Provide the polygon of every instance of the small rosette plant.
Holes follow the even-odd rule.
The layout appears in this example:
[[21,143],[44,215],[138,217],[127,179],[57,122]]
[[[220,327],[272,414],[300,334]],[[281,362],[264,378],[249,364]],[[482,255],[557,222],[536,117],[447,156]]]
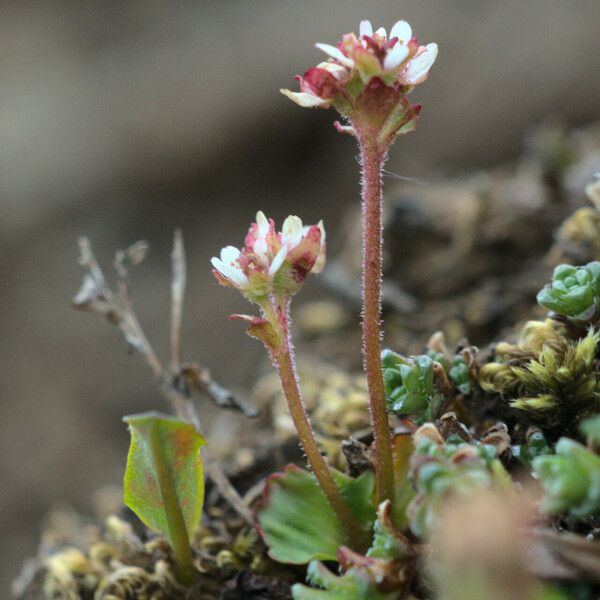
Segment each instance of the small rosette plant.
[[485,489],[497,486],[501,488],[509,486],[509,477],[496,455],[495,446],[484,444],[470,444],[454,435],[444,441],[436,427],[431,423],[427,423],[417,430],[413,437],[416,449],[411,458],[411,474],[417,493],[409,505],[407,511],[411,531],[417,536],[426,537],[438,524],[439,515],[450,498],[473,495],[478,489]]
[[570,320],[577,321],[590,321],[597,313],[600,296],[600,262],[595,261],[580,267],[564,264],[557,266],[554,270],[551,283],[545,286],[537,295],[537,300],[540,305]]
[[319,43],[315,46],[329,56],[327,61],[307,70],[303,76],[295,76],[300,85],[300,93],[282,89],[282,93],[302,107],[334,108],[352,124],[350,130],[337,125],[338,129],[352,133],[368,128],[379,130],[381,141],[389,143],[398,134],[414,128],[421,106],[411,104],[405,97],[414,87],[427,79],[430,69],[437,57],[437,46],[434,42],[424,46],[419,45],[410,25],[405,21],[395,22],[388,35],[384,27],[374,30],[369,20],[361,21],[358,37],[353,33],[345,34],[336,46]]
[[412,356],[405,358],[389,350],[385,350],[382,354],[383,373],[388,411],[399,415],[411,415],[416,417],[419,422],[436,418],[443,401],[443,397],[436,387],[434,380],[434,367],[435,361],[427,355]]
[[600,509],[600,457],[596,454],[572,439],[563,437],[557,442],[554,455],[539,456],[533,460],[533,467],[542,484],[544,495],[540,507],[543,512],[553,515],[567,512],[575,518],[582,519],[598,513]]

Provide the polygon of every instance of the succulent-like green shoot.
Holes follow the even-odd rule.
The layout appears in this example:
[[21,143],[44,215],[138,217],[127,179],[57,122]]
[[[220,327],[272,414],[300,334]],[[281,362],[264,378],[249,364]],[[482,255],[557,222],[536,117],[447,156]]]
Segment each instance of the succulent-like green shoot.
[[471,393],[472,389],[472,385],[469,376],[469,367],[462,355],[455,355],[452,361],[452,365],[448,372],[448,375],[450,379],[454,384],[457,390],[462,394],[467,395]]
[[582,423],[580,429],[582,433],[586,438],[588,447],[598,453],[600,453],[600,414],[587,420]]
[[124,501],[147,527],[164,535],[172,545],[177,563],[177,574],[181,583],[190,584],[193,574],[192,557],[190,539],[201,518],[204,491],[203,468],[199,450],[205,441],[192,425],[172,417],[153,412],[124,417],[124,421],[129,425],[131,440],[124,481]]
[[553,453],[543,432],[533,427],[527,434],[527,438],[525,443],[515,448],[515,456],[525,462],[529,462],[539,456],[542,456]]
[[[429,434],[421,436],[418,430],[414,437],[419,438],[413,458],[411,472],[417,494],[410,504],[407,511],[411,531],[418,536],[425,536],[435,527],[439,514],[449,499],[471,494],[478,488],[489,488],[497,484],[504,487],[508,476],[496,456],[496,451],[493,446],[483,444],[475,445],[466,443],[460,438],[452,436],[443,444],[440,439],[436,441]],[[426,424],[427,429],[436,430],[432,424]]]
[[409,541],[395,526],[392,520],[392,507],[390,501],[385,501],[378,507],[378,514],[374,527],[374,538],[370,548],[365,555],[354,552],[345,546],[338,550],[337,559],[344,574],[340,576],[335,575],[321,563],[311,562],[308,567],[307,576],[308,583],[323,589],[317,590],[300,585],[292,586],[294,600],[308,600],[314,598],[333,600],[381,600],[400,597],[412,580],[412,564],[415,554]]
[[579,267],[564,264],[557,266],[554,270],[551,283],[545,286],[537,295],[537,300],[540,305],[549,309],[562,316],[575,321],[589,321],[597,314],[600,294],[600,262],[595,261]]
[[421,421],[433,419],[437,417],[444,398],[434,384],[434,361],[427,355],[412,356],[405,358],[389,350],[384,350],[382,354],[383,375],[388,411],[392,413],[415,416]]
[[307,572],[307,579],[308,583],[320,589],[315,589],[299,584],[292,585],[292,593],[294,600],[391,600],[399,595],[395,592],[385,593],[378,591],[376,583],[372,575],[365,569],[353,569],[340,576],[334,574],[324,565],[316,560],[309,564]]
[[541,505],[541,510],[548,514],[559,514],[567,512],[575,518],[583,518],[596,514],[600,511],[600,457],[580,444],[569,438],[561,438],[556,445],[556,454],[537,457],[533,462],[534,469],[540,479],[544,492],[544,496]]

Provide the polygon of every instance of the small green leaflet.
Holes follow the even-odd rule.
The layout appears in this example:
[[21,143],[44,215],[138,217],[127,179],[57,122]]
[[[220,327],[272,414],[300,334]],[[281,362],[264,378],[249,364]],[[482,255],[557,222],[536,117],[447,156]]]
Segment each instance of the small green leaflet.
[[205,441],[192,425],[181,421],[173,417],[154,412],[125,416],[123,420],[129,425],[131,439],[124,481],[124,500],[146,526],[166,536],[174,547],[185,534],[189,538],[200,521],[203,503],[204,491],[203,466],[199,450]]

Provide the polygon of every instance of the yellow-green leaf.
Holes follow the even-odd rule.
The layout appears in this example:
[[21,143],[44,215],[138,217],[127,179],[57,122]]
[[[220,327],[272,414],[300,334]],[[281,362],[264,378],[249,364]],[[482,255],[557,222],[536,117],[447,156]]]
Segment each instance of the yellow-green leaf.
[[131,440],[124,482],[124,500],[146,526],[166,536],[175,548],[184,536],[189,539],[201,519],[204,491],[203,468],[199,449],[206,442],[192,425],[172,417],[153,412],[124,417],[124,421],[129,425]]

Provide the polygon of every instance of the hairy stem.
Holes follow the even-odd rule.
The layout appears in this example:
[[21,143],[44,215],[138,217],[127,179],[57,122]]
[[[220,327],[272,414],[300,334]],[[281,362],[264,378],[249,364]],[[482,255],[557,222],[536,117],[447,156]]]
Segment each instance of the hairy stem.
[[273,358],[278,371],[282,387],[293,422],[310,467],[326,497],[345,529],[348,545],[356,550],[365,550],[369,544],[367,534],[343,497],[322,454],[319,449],[306,411],[303,402],[296,374],[294,352],[289,335],[288,319],[284,316],[283,332],[284,346]]
[[170,468],[165,456],[159,431],[158,426],[153,423],[150,438],[151,451],[156,474],[161,492],[171,540],[176,561],[176,573],[178,581],[184,585],[190,585],[193,579],[194,569],[192,559],[192,553],[188,533]]
[[378,503],[390,499],[393,503],[394,479],[391,438],[386,406],[381,359],[381,292],[382,270],[382,191],[381,171],[387,156],[387,149],[378,148],[376,133],[366,132],[359,136],[359,141],[362,169],[363,262],[362,281],[363,300],[362,319],[363,355],[369,395],[371,424],[373,428],[375,441],[375,460]]

